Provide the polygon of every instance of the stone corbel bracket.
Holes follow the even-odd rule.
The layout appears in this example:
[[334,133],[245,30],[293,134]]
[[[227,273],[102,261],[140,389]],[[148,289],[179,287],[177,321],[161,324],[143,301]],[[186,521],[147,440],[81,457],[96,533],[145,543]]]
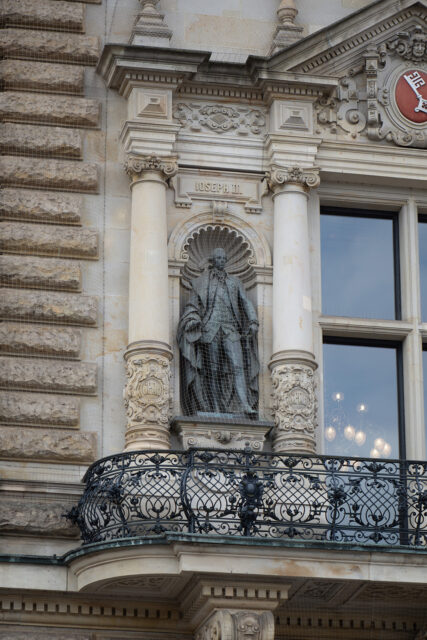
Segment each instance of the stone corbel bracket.
[[[265,635],[259,636],[259,640],[274,640],[274,620],[272,612],[278,607],[281,602],[287,599],[290,585],[286,584],[247,582],[232,581],[200,580],[192,584],[182,601],[181,608],[185,617],[196,631],[196,638],[203,628],[218,622],[221,628],[226,628],[231,631],[231,635],[221,635],[217,637],[236,639],[242,637],[238,631],[242,616],[253,616],[260,626],[269,630]],[[215,617],[221,612],[219,618]]]

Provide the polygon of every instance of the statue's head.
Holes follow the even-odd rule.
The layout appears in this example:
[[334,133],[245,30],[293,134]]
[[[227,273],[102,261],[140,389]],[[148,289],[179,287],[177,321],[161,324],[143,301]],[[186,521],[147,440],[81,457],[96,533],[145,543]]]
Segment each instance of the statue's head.
[[227,261],[227,256],[224,249],[222,248],[215,248],[212,253],[211,260],[213,267],[219,269],[219,270],[223,270]]
[[423,57],[426,51],[426,44],[423,38],[414,38],[413,41],[412,52],[414,57],[418,59],[424,58]]

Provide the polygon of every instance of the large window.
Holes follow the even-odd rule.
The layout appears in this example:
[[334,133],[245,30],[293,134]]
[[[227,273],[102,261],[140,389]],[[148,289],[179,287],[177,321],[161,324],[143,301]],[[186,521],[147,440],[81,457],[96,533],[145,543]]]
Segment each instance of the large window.
[[322,311],[324,315],[392,319],[400,317],[400,305],[397,220],[396,215],[374,212],[357,212],[330,208],[322,210],[321,223],[322,292]]
[[419,241],[420,271],[421,304],[421,317],[424,322],[427,322],[427,216],[422,216],[418,225]]
[[401,372],[401,346],[393,343],[359,342],[348,343],[341,339],[328,339],[324,345],[323,356],[324,368],[325,444],[324,449],[327,454],[380,458],[396,458],[404,455],[404,441]]

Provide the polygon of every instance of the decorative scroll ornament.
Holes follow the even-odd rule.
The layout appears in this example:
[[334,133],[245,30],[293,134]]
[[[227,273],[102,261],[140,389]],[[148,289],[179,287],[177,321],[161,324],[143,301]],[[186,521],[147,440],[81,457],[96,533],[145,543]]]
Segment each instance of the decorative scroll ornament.
[[178,167],[177,156],[161,157],[155,156],[155,155],[143,156],[129,154],[126,159],[125,164],[125,170],[132,181],[135,181],[141,179],[143,173],[149,171],[156,171],[163,175],[161,176],[167,180],[173,177],[178,171]]
[[413,62],[418,63],[427,61],[427,33],[424,32],[422,27],[418,25],[410,32],[399,32],[393,39],[389,40],[386,44],[387,51],[395,54],[405,60],[409,60]]
[[266,118],[264,112],[260,109],[236,106],[237,107],[220,104],[203,104],[177,103],[173,116],[181,125],[185,129],[197,132],[207,129],[216,133],[229,133],[234,131],[240,135],[261,135],[265,133]]
[[317,117],[317,134],[324,134],[325,130],[336,136],[357,138],[361,136],[377,142],[391,143],[404,147],[427,148],[427,33],[421,25],[415,25],[412,29],[397,34],[379,46],[368,46],[364,55],[364,63],[350,70],[347,77],[342,78],[334,96],[320,99],[314,106]]
[[170,369],[169,358],[158,354],[139,354],[127,358],[126,367],[127,382],[124,392],[124,399],[128,420],[126,439],[127,443],[139,439],[153,441],[153,443],[168,444],[168,427],[171,406],[170,385]]
[[272,165],[271,169],[267,177],[268,187],[274,192],[278,191],[282,187],[287,184],[298,184],[308,189],[318,187],[320,183],[319,171],[318,167],[308,168],[309,169],[296,167],[286,168],[276,165]]
[[315,381],[313,368],[303,364],[276,364],[272,370],[273,401],[272,406],[274,414],[276,427],[274,451],[299,451],[310,452],[315,451],[315,432],[317,425],[317,402],[315,390]]
[[274,619],[273,614],[269,611],[260,612],[258,611],[226,610],[222,609],[214,612],[208,619],[197,631],[195,636],[196,640],[274,640]]

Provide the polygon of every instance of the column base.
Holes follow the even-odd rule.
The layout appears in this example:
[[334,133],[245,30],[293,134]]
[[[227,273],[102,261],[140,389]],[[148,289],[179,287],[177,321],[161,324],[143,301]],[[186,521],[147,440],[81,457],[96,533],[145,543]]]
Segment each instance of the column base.
[[172,353],[168,344],[151,341],[142,341],[130,344],[124,355],[126,363],[127,384],[124,390],[124,397],[128,420],[125,437],[125,451],[132,451],[144,449],[170,449],[169,423],[171,408],[170,381],[170,362],[172,358]]
[[316,447],[315,433],[317,425],[317,410],[316,385],[314,373],[317,367],[313,354],[303,351],[291,351],[275,353],[270,363],[273,391],[273,402],[272,406],[275,420],[275,427],[273,433],[273,452],[305,453],[310,454],[315,453]]

